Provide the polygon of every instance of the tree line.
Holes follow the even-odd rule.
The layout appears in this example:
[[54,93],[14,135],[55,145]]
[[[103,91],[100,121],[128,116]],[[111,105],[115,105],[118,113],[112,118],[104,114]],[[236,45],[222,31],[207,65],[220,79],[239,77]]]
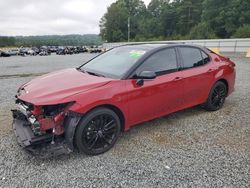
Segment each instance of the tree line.
[[[107,11],[100,20],[100,34],[105,41],[112,42],[127,41],[129,35],[132,41],[165,40],[192,39],[232,38],[245,38],[250,37],[250,4],[249,0],[151,0],[147,8],[142,0],[118,0],[108,7]],[[130,32],[128,35],[128,23],[130,27]]]
[[85,35],[56,35],[36,36],[18,36],[14,37],[0,36],[0,47],[10,46],[14,46],[19,47],[23,46],[27,47],[32,46],[60,46],[75,46],[100,45],[102,42],[101,37],[97,35],[93,34],[89,34]]

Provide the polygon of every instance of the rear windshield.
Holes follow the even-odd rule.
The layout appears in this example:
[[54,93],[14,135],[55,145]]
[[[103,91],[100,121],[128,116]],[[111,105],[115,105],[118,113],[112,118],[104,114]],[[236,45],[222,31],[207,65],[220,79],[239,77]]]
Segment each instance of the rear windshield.
[[98,56],[81,67],[81,69],[87,72],[92,73],[97,75],[101,75],[107,77],[118,78],[122,78],[122,77],[143,55],[149,50],[140,47],[132,46],[125,46],[121,47],[115,48],[105,53]]

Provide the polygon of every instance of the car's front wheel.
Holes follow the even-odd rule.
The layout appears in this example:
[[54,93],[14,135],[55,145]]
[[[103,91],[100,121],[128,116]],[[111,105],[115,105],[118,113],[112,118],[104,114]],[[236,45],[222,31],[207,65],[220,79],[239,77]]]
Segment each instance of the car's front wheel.
[[206,110],[213,111],[220,109],[223,105],[226,97],[227,95],[227,88],[226,84],[220,81],[219,81],[215,83],[210,92],[207,101],[206,100],[205,104],[202,105]]
[[112,148],[118,138],[121,131],[121,123],[119,118],[117,114],[113,111],[107,108],[100,107],[102,108],[97,108],[93,110],[86,114],[86,115],[80,122],[77,128],[75,136],[75,142],[78,149],[82,152],[89,155],[95,155],[103,153],[107,151],[111,148]]

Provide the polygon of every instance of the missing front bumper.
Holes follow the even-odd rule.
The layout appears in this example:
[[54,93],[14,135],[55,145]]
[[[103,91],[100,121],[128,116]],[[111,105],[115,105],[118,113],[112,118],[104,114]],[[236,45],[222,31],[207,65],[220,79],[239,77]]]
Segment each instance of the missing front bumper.
[[33,146],[31,145],[36,145],[48,142],[52,140],[52,136],[51,134],[47,134],[42,136],[35,136],[33,132],[30,127],[30,126],[27,125],[25,121],[17,119],[14,119],[13,122],[13,129],[15,134],[17,138],[17,140],[20,146],[24,147]]
[[62,154],[67,154],[71,152],[72,152],[72,150],[68,145],[63,137],[58,137],[53,139],[53,135],[52,133],[48,133],[40,136],[35,135],[31,128],[30,124],[27,120],[26,117],[21,111],[17,110],[12,110],[13,116],[13,129],[17,139],[18,144],[26,150],[30,152],[32,154],[41,157],[39,158],[44,158],[61,155]]

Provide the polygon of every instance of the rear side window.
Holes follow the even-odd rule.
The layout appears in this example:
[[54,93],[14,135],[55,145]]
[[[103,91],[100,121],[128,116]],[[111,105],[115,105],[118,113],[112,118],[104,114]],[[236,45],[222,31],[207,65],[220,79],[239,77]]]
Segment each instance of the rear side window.
[[204,64],[208,63],[210,60],[209,56],[205,53],[202,51],[201,51]]
[[142,71],[153,71],[158,75],[164,74],[170,72],[176,71],[177,70],[177,66],[176,53],[174,48],[169,48],[157,52],[152,55],[147,59],[144,61],[142,65],[138,68],[136,72],[139,73]]
[[196,48],[184,47],[180,47],[180,52],[183,60],[184,66],[184,68],[190,68],[199,66],[204,64],[203,62],[203,58],[201,54],[201,51],[200,50]]

